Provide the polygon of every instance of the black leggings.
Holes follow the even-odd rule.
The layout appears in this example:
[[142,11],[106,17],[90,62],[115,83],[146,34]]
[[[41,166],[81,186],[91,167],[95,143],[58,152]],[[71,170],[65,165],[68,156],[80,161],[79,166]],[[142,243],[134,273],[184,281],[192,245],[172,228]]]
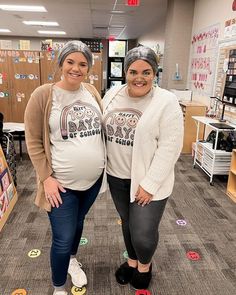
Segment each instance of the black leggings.
[[108,181],[111,193],[114,203],[122,221],[122,228],[125,244],[130,259],[137,260],[143,264],[147,264],[151,261],[158,244],[159,236],[158,227],[165,208],[166,203],[168,198],[158,201],[153,201],[149,204],[143,207],[135,202],[130,203],[130,179],[122,179],[108,175]]

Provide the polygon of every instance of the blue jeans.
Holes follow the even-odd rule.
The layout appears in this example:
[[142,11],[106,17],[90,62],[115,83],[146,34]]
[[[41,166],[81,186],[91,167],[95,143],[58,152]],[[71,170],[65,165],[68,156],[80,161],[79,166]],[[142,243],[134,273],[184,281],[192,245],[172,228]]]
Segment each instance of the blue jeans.
[[50,220],[52,231],[52,244],[50,256],[51,264],[53,286],[61,286],[65,284],[67,277],[70,255],[76,255],[82,234],[85,216],[94,202],[100,189],[103,175],[101,175],[94,185],[87,190],[83,191],[79,191],[68,189],[67,188],[65,193],[60,192],[63,203],[58,208],[54,207],[48,214]]

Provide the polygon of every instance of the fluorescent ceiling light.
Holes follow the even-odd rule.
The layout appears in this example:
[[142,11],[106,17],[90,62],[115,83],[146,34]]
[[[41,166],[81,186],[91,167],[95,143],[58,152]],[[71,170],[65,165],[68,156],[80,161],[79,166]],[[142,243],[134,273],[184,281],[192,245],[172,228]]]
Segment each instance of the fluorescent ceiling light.
[[125,12],[126,11],[113,10],[110,12],[113,14],[124,14]]
[[0,29],[0,32],[4,33],[4,32],[8,33],[6,32],[12,32],[8,29]]
[[118,28],[123,29],[124,27],[124,25],[110,25],[109,28]]
[[38,26],[58,26],[60,25],[56,22],[48,21],[23,21],[23,23],[27,25]]
[[46,12],[48,11],[44,8],[46,7],[40,6],[34,6],[18,5],[0,5],[0,9],[10,11],[22,11],[39,12]]
[[46,31],[38,30],[38,33],[42,34],[57,35],[66,35],[66,32],[62,31]]

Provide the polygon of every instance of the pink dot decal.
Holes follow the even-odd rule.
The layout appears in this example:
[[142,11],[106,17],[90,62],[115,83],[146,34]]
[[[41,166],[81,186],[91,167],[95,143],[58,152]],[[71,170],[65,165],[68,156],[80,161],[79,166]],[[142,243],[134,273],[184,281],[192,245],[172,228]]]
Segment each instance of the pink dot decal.
[[190,252],[186,252],[188,253],[186,254],[188,259],[191,260],[196,261],[200,259],[200,255],[196,252],[192,251],[188,251]]

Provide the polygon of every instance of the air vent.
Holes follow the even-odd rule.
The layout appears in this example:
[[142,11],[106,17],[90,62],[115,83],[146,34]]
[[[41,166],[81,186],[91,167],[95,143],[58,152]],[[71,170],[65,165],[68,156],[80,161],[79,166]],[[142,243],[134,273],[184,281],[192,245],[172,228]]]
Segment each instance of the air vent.
[[23,17],[17,14],[13,14],[14,17],[19,19],[23,19]]
[[93,29],[98,30],[106,30],[109,28],[106,26],[93,26]]

